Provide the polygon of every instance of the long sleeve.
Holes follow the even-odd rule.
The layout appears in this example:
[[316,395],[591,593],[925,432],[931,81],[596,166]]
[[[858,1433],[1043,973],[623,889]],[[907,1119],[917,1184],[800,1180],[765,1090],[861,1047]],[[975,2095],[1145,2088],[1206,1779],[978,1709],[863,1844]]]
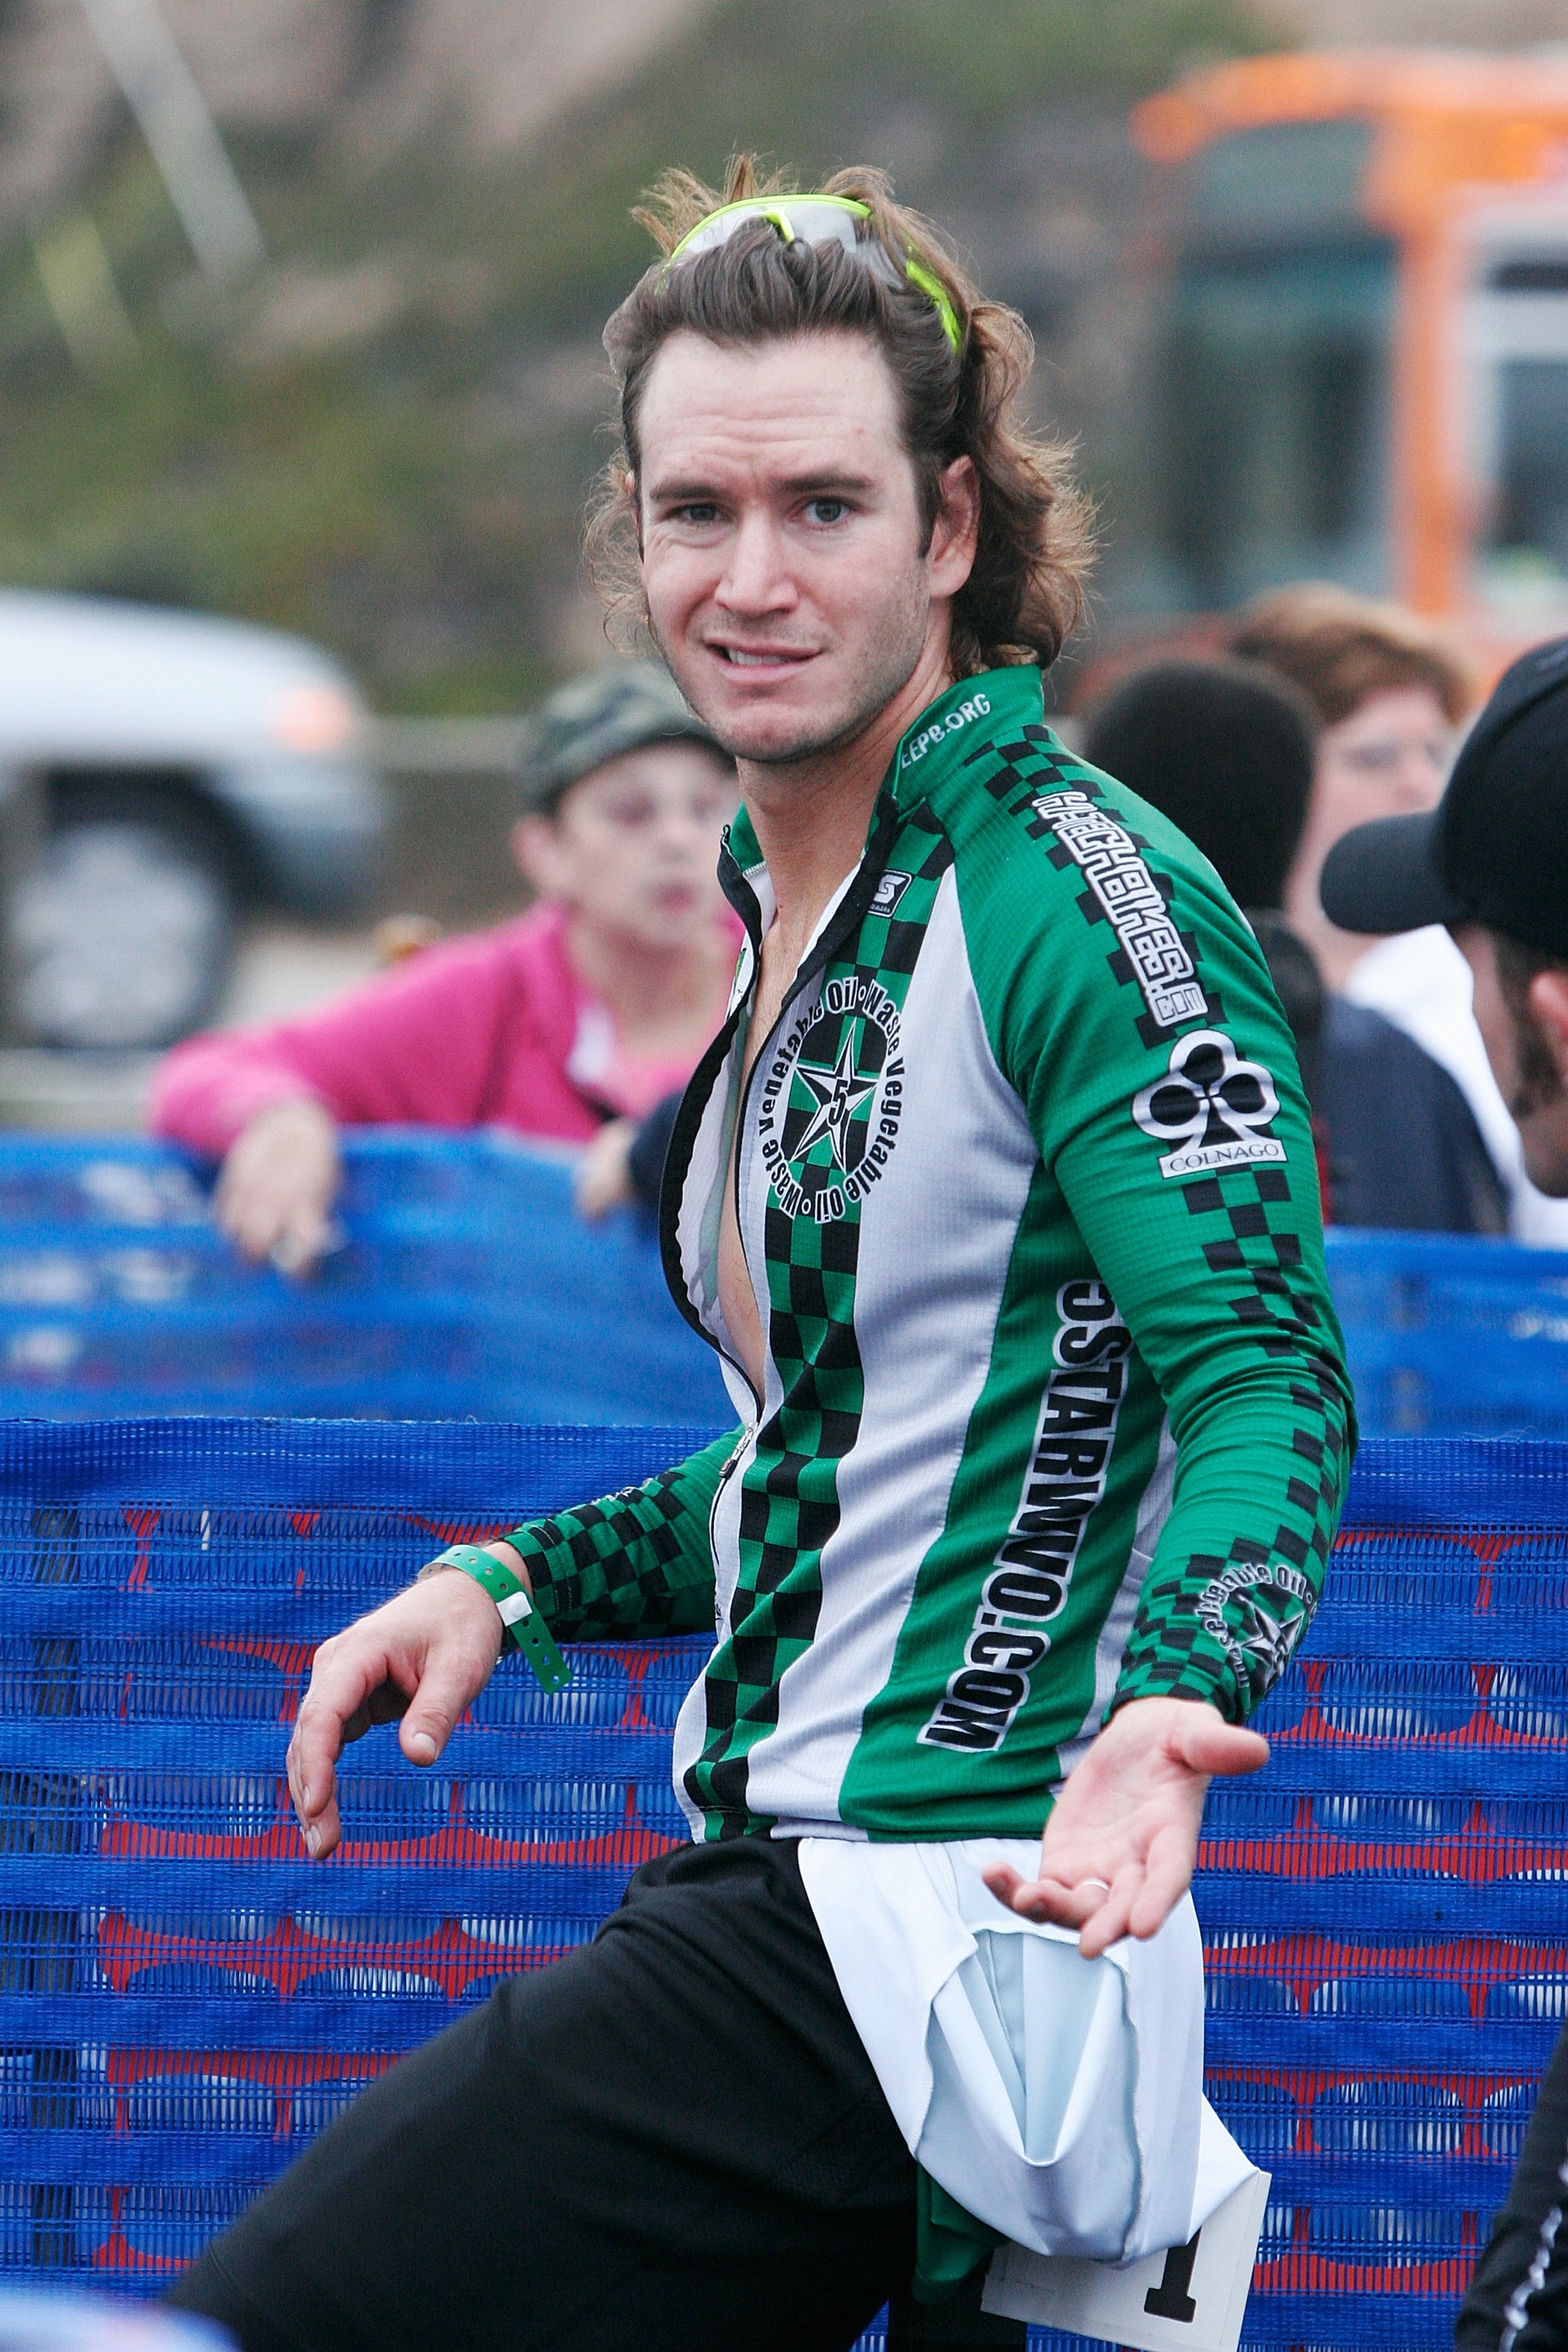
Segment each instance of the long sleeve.
[[600,1117],[577,1093],[563,1067],[573,1045],[573,1014],[566,984],[531,934],[531,919],[432,948],[321,1009],[289,1022],[193,1038],[168,1055],[155,1083],[151,1112],[153,1129],[205,1153],[222,1154],[252,1117],[277,1101],[304,1096],[321,1103],[341,1125],[405,1123],[460,1129],[502,1116],[527,1131],[578,1141],[592,1137]]
[[[1165,841],[1181,850],[1159,879],[1207,1009],[1203,1028],[1162,1029],[1144,1016],[1103,924],[1069,904],[1069,929],[1040,932],[1002,993],[997,1023],[1004,1058],[1065,1202],[1166,1405],[1176,1457],[1171,1506],[1152,1556],[1112,1703],[1161,1693],[1212,1701],[1231,1720],[1245,1720],[1280,1672],[1312,1616],[1346,1487],[1354,1434],[1352,1396],[1325,1273],[1314,1150],[1289,1033],[1251,931],[1209,869],[1160,818],[1122,796],[1152,866]],[[1047,879],[1081,888],[1080,875],[1064,860]]]
[[540,1611],[556,1635],[712,1630],[716,1584],[710,1531],[711,1510],[724,1471],[736,1454],[742,1433],[737,1427],[679,1465],[641,1485],[521,1527],[506,1537],[524,1558]]

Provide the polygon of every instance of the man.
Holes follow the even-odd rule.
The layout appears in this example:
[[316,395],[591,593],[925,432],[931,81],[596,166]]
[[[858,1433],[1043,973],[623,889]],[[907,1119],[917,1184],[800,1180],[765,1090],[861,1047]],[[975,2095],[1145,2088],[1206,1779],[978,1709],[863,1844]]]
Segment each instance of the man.
[[290,1750],[290,1786],[312,1854],[339,1841],[334,1763],[344,1738],[400,1713],[405,1754],[430,1762],[495,1664],[508,1621],[552,1672],[542,1635],[717,1626],[720,1643],[677,1727],[676,1783],[695,1842],[647,1866],[594,1945],[497,1998],[393,2073],[205,2257],[174,2299],[223,2316],[247,2349],[319,2345],[847,2347],[890,2293],[896,2341],[1022,2342],[978,2310],[980,2277],[923,2315],[903,2297],[931,2207],[855,2021],[806,1885],[806,1856],[916,1857],[977,1887],[990,1918],[1065,1923],[1089,1956],[1161,1929],[1188,1885],[1207,1777],[1266,1759],[1246,1721],[1310,1619],[1347,1475],[1350,1400],[1322,1268],[1312,1144],[1286,1030],[1249,932],[1207,866],[1163,819],[1063,753],[1044,723],[1041,676],[1076,611],[1082,535],[1058,463],[1017,419],[1027,343],[873,173],[842,173],[826,195],[759,199],[745,163],[719,199],[683,177],[661,191],[665,252],[610,323],[626,451],[597,531],[688,699],[738,761],[745,799],[721,870],[747,930],[731,1015],[688,1089],[665,1173],[663,1239],[677,1298],[722,1358],[742,1428],[644,1486],[463,1552],[321,1649]]
[[458,1129],[495,1123],[528,1136],[583,1144],[607,1136],[624,1156],[637,1120],[689,1076],[723,1016],[740,931],[711,871],[722,826],[735,806],[734,770],[657,664],[617,664],[558,690],[533,718],[521,765],[522,812],[510,839],[513,859],[539,897],[526,915],[486,931],[423,950],[391,972],[315,1011],[282,1023],[194,1038],[174,1050],[160,1071],[151,1108],[153,1130],[222,1160],[216,1213],[245,1255],[303,1273],[329,1244],[342,1127],[399,1122]]
[[[1568,1198],[1568,638],[1537,647],[1507,670],[1461,751],[1441,805],[1432,814],[1385,820],[1346,835],[1322,871],[1322,902],[1331,921],[1360,933],[1401,932],[1435,922],[1447,925],[1473,975],[1475,1013],[1499,1087],[1519,1129],[1525,1169],[1532,1184],[1552,1198]],[[1545,2076],[1513,2183],[1479,2264],[1458,2324],[1457,2341],[1468,2352],[1559,2352],[1568,2339],[1568,2035],[1563,2036]]]

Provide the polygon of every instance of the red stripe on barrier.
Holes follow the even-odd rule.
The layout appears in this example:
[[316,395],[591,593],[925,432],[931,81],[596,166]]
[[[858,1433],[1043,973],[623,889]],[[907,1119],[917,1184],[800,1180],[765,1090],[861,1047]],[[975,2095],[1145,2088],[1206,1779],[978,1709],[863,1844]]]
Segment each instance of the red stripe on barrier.
[[1394,1948],[1343,1944],[1318,1935],[1289,1935],[1254,1945],[1212,1944],[1205,1948],[1205,1970],[1211,1976],[1258,1977],[1286,1985],[1304,2011],[1324,1984],[1342,1979],[1412,1979],[1458,1984],[1464,1989],[1474,2019],[1480,2020],[1488,1992],[1497,1986],[1535,1977],[1562,1977],[1568,1973],[1568,1947],[1530,1945],[1500,1937],[1460,1937],[1448,1944]]
[[549,1965],[563,1955],[564,1947],[529,1948],[483,1941],[449,1918],[427,1937],[378,1943],[352,1937],[319,1937],[299,1927],[291,1916],[277,1922],[263,1938],[222,1938],[146,1928],[117,1913],[108,1913],[99,1931],[100,1960],[113,1990],[122,1992],[148,1969],[184,1966],[197,1967],[269,1985],[283,2000],[291,1997],[309,1978],[334,1969],[357,1969],[370,1976],[419,1978],[453,2000],[485,1979]]
[[177,2082],[182,2077],[198,2077],[207,2084],[253,2085],[275,2094],[273,2136],[278,2138],[293,2137],[293,2104],[299,2094],[322,2083],[344,2083],[363,2088],[397,2062],[392,2053],[295,2053],[244,2051],[195,2052],[155,2050],[110,2050],[107,2054],[107,2082],[116,2093],[114,2131],[123,2135],[132,2129],[130,2093],[143,2084]]
[[1203,1838],[1199,1843],[1198,1865],[1207,1870],[1259,1873],[1289,1879],[1321,1879],[1361,1874],[1424,1874],[1471,1885],[1489,1885],[1520,1875],[1568,1880],[1568,1844],[1538,1844],[1491,1832],[1483,1805],[1473,1805],[1464,1829],[1456,1833],[1407,1843],[1348,1839],[1314,1822],[1312,1797],[1299,1799],[1296,1829],[1260,1837]]
[[[1281,1747],[1311,1745],[1389,1750],[1409,1746],[1454,1748],[1502,1747],[1531,1753],[1561,1753],[1564,1743],[1561,1733],[1521,1733],[1499,1723],[1484,1704],[1477,1707],[1462,1726],[1443,1731],[1422,1727],[1397,1733],[1350,1731],[1325,1720],[1323,1689],[1334,1660],[1318,1657],[1298,1661],[1309,1695],[1297,1723],[1270,1731],[1271,1745]],[[1420,1694],[1354,1694],[1339,1703],[1331,1690],[1326,1704],[1366,1710],[1402,1710],[1418,1717],[1430,1703]],[[1479,1699],[1489,1700],[1498,1667],[1493,1662],[1469,1665]]]
[[149,2255],[132,2246],[121,2225],[124,2192],[121,2189],[110,2189],[110,2226],[109,2237],[95,2250],[91,2259],[93,2268],[170,2276],[189,2267],[188,2258],[167,2255]]
[[1413,2253],[1408,2259],[1360,2261],[1321,2253],[1310,2245],[1310,2211],[1297,2206],[1293,2218],[1294,2242],[1287,2252],[1259,2260],[1255,2267],[1252,2291],[1257,2294],[1382,2294],[1456,2297],[1463,2294],[1469,2282],[1479,2240],[1476,2215],[1468,2211],[1461,2218],[1459,2253],[1426,2259]]
[[[344,1841],[321,1869],[369,1864],[410,1866],[462,1864],[477,1867],[552,1866],[632,1870],[683,1842],[648,1826],[639,1816],[635,1785],[627,1788],[623,1822],[615,1829],[574,1838],[505,1838],[470,1828],[463,1819],[467,1790],[460,1781],[452,1787],[447,1822],[437,1831],[404,1839]],[[296,1862],[309,1858],[289,1802],[286,1779],[275,1780],[275,1819],[265,1831],[229,1833],[172,1830],[108,1811],[97,1851],[105,1857]]]
[[145,1588],[149,1570],[151,1538],[163,1517],[163,1507],[122,1506],[122,1517],[136,1537],[136,1547],[132,1567],[126,1580],[125,1591],[140,1591]]
[[1480,2127],[1489,2103],[1505,2095],[1537,2088],[1536,2074],[1426,2074],[1412,2071],[1381,2072],[1370,2077],[1364,2070],[1299,2069],[1256,2066],[1205,2068],[1205,2092],[1227,2084],[1263,2085],[1284,2092],[1297,2107],[1293,2155],[1332,2153],[1317,2147],[1311,2108],[1323,2092],[1364,2091],[1371,2082],[1380,2086],[1404,2083],[1424,2092],[1439,2091],[1457,2102],[1464,2118],[1437,2110],[1423,2114],[1412,2108],[1405,2118],[1398,2112],[1366,2106],[1361,2112],[1367,2121],[1394,2126],[1406,2119],[1413,2128],[1459,2125],[1459,2144],[1451,2150],[1430,2156],[1432,2162],[1468,2159],[1505,2161],[1483,2143]]

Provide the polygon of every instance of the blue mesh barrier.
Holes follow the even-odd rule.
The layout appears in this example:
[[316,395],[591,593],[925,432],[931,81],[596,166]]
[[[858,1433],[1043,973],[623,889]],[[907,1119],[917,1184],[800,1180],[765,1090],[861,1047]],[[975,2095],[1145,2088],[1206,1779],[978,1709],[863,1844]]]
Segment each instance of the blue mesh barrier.
[[1330,1275],[1345,1336],[1364,1434],[1568,1437],[1568,1252],[1523,1249],[1505,1240],[1331,1229],[1327,1237]]
[[305,1282],[243,1265],[213,1223],[202,1172],[170,1146],[135,1140],[0,1135],[0,1218],[6,1242],[0,1275],[0,1415],[93,1416],[150,1412],[246,1412],[641,1424],[728,1420],[729,1410],[711,1351],[688,1329],[668,1295],[650,1222],[626,1211],[592,1228],[575,1215],[565,1158],[525,1149],[503,1135],[380,1129],[346,1136],[342,1244]]
[[[347,1137],[342,1245],[307,1283],[242,1266],[213,1225],[202,1171],[170,1146],[131,1140],[0,1135],[0,1214],[7,1242],[0,1276],[0,1415],[236,1412],[634,1424],[729,1418],[715,1362],[670,1304],[649,1223],[627,1213],[589,1228],[574,1213],[566,1163],[500,1135],[381,1129]],[[1337,1230],[1329,1234],[1330,1263],[1366,1434],[1568,1436],[1568,1253],[1522,1251],[1509,1243]]]
[[[0,2274],[152,2292],[377,2074],[515,1969],[539,1966],[591,1936],[637,1864],[683,1833],[668,1782],[672,1720],[706,1645],[680,1639],[577,1645],[570,1689],[548,1699],[520,1667],[503,1669],[432,1772],[406,1767],[389,1730],[370,1734],[344,1760],[346,1846],[323,1867],[307,1864],[287,1808],[282,1750],[318,1640],[400,1584],[434,1549],[644,1475],[697,1441],[700,1431],[184,1421],[0,1426]],[[1275,1745],[1267,1774],[1212,1791],[1196,1893],[1207,1953],[1209,2095],[1275,2182],[1244,2343],[1417,2352],[1448,2343],[1457,2300],[1514,2163],[1538,2079],[1568,2009],[1568,1446],[1423,1441],[1365,1446],[1324,1601],[1297,1664],[1258,1718]]]

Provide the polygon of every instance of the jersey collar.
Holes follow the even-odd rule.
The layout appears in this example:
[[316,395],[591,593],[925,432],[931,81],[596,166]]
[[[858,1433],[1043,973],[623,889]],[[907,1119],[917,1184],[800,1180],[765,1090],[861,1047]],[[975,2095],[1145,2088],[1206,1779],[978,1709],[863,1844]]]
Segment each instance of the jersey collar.
[[[1042,673],[1032,664],[991,670],[958,682],[923,709],[901,739],[892,757],[871,815],[859,879],[874,887],[891,846],[893,823],[905,816],[980,749],[1015,740],[1026,726],[1043,722]],[[728,898],[744,922],[753,948],[758,946],[773,905],[771,886],[749,814],[742,803],[723,836],[719,876]]]
[[882,789],[895,795],[901,814],[906,814],[982,749],[1016,741],[1025,726],[1043,724],[1042,672],[1032,664],[994,669],[959,681],[922,711],[899,743]]

